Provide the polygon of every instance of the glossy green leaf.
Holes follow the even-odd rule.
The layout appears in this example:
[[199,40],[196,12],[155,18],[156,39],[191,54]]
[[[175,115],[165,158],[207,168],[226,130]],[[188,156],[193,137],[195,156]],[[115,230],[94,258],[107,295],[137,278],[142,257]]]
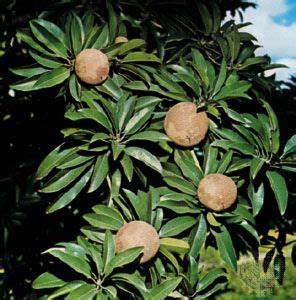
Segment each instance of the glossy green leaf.
[[152,154],[148,151],[142,148],[134,147],[128,147],[124,149],[124,150],[126,154],[142,162],[151,168],[160,173],[162,173],[162,167],[158,159]]
[[82,190],[88,182],[90,178],[92,172],[92,168],[90,168],[90,170],[80,178],[78,182],[74,184],[71,188],[59,197],[58,200],[49,207],[46,212],[48,213],[52,213],[62,208],[63,208],[73,201]]
[[68,68],[64,67],[59,67],[57,68],[52,70],[41,75],[34,85],[33,87],[35,90],[40,89],[52,87],[61,83],[67,79],[70,75],[70,71]]
[[231,237],[226,227],[225,226],[221,226],[219,232],[215,232],[215,237],[217,244],[218,249],[220,253],[221,257],[232,269],[236,271],[237,269],[237,259]]
[[67,52],[68,52],[67,48],[63,42],[61,42],[59,38],[45,27],[44,28],[44,24],[40,24],[39,20],[37,19],[30,22],[30,26],[33,33],[36,38],[37,39],[48,48],[53,51],[56,55],[65,59],[67,59]]
[[159,58],[155,55],[151,53],[141,52],[133,52],[126,55],[122,60],[123,63],[141,62],[152,62],[159,63],[161,62]]
[[195,218],[188,216],[183,216],[181,217],[177,217],[173,219],[172,219],[162,226],[161,230],[159,232],[160,237],[168,237],[175,236],[188,229],[192,227],[197,222]]
[[204,243],[206,239],[207,231],[207,223],[205,217],[202,215],[201,214],[198,225],[196,226],[195,227],[192,232],[193,236],[192,240],[190,243],[191,245],[189,255],[193,257],[193,258],[197,258]]
[[82,274],[86,277],[89,278],[93,277],[91,275],[91,270],[90,266],[87,261],[83,259],[72,254],[66,253],[63,248],[53,248],[48,250],[44,253],[48,253],[52,255],[60,260],[64,263],[66,264],[77,272]]
[[275,171],[267,171],[266,174],[267,178],[269,179],[270,185],[275,195],[279,208],[281,214],[282,216],[285,212],[287,207],[288,199],[288,191],[286,183],[285,178],[277,172]]
[[149,295],[153,298],[151,299],[156,299],[160,300],[164,299],[171,293],[175,290],[182,280],[182,277],[177,277],[175,278],[167,279],[160,284],[152,288],[149,292]]
[[54,275],[47,272],[45,272],[39,276],[33,281],[32,286],[35,289],[40,289],[51,288],[60,287],[66,284],[67,283]]
[[109,171],[109,155],[108,153],[97,157],[96,161],[91,179],[90,185],[88,191],[88,192],[92,192],[98,189],[105,179]]

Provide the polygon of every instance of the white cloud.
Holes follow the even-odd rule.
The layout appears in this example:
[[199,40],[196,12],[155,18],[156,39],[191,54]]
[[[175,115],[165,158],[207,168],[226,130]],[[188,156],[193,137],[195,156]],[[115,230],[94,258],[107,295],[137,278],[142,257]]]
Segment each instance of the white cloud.
[[295,66],[296,58],[296,22],[289,25],[279,24],[274,21],[274,17],[282,15],[289,11],[290,7],[285,0],[256,0],[258,5],[256,9],[250,8],[244,13],[244,21],[253,23],[254,24],[244,29],[254,35],[258,40],[258,44],[263,46],[257,50],[257,55],[262,55],[267,54],[274,58],[276,63],[283,63],[283,61],[291,68],[290,70],[284,69],[277,69],[277,80],[283,80],[288,79],[290,75],[296,72]]
[[296,74],[296,58],[283,58],[276,60],[275,63],[287,65],[290,68],[286,69],[288,68],[275,69],[266,71],[266,75],[268,76],[273,74],[276,73],[276,76],[277,80],[287,80],[292,76],[290,75]]

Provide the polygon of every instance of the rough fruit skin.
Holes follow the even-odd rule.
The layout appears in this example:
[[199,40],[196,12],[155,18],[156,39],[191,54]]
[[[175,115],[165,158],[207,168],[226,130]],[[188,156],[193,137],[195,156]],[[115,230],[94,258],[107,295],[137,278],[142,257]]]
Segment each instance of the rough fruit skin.
[[205,206],[212,210],[217,212],[225,210],[229,208],[236,201],[237,195],[237,188],[233,180],[229,177],[222,174],[209,174],[202,179],[200,183],[197,191],[197,195],[200,202]]
[[109,71],[109,62],[108,58],[104,53],[99,50],[95,49],[85,49],[78,54],[75,61],[75,72],[81,81],[85,83],[95,85],[100,83],[104,81],[108,77]]
[[173,142],[180,146],[189,147],[193,146],[197,144],[203,140],[208,130],[209,124],[209,120],[205,112],[197,112],[197,107],[194,103],[188,102],[183,102],[177,104],[170,108],[166,115],[164,122],[164,128],[167,135]]
[[121,43],[125,43],[129,41],[128,40],[126,37],[122,36],[119,36],[115,38],[115,44]]
[[140,263],[144,263],[154,257],[158,251],[160,244],[159,237],[154,227],[147,223],[143,221],[131,221],[131,222],[124,224],[118,231],[115,237],[116,248],[116,252],[119,253],[131,248],[136,247],[144,247],[143,254],[140,260]]

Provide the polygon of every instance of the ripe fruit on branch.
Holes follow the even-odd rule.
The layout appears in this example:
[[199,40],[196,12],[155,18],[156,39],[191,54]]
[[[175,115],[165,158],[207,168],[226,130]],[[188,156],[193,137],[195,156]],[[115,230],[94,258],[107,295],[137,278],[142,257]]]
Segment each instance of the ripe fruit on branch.
[[197,107],[194,103],[188,102],[183,102],[177,104],[170,108],[166,115],[164,123],[164,128],[167,135],[172,141],[178,145],[186,147],[194,146],[203,140],[208,130],[209,122],[206,112],[197,112]]
[[115,38],[115,44],[121,43],[125,43],[129,41],[128,40],[126,37],[122,36],[119,36]]
[[157,232],[154,227],[147,223],[143,221],[131,221],[131,222],[124,224],[118,231],[115,237],[116,248],[116,252],[119,253],[131,248],[138,247],[144,247],[142,256],[139,263],[144,263],[154,257],[158,251],[160,244],[159,237]]
[[85,49],[78,54],[75,60],[75,72],[81,81],[85,83],[95,85],[100,83],[104,81],[108,77],[109,71],[109,62],[108,58],[104,53],[99,50],[95,49]]
[[197,195],[200,202],[205,206],[212,210],[217,212],[222,211],[227,209],[236,201],[237,195],[237,188],[234,182],[230,177],[220,174],[209,174],[202,179],[200,183],[197,191]]

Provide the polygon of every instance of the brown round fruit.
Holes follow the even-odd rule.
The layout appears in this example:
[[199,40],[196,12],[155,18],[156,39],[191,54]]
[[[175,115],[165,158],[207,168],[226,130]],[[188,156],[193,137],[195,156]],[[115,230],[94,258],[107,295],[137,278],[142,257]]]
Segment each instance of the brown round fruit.
[[116,248],[116,252],[119,253],[131,248],[138,247],[144,247],[142,256],[139,263],[144,263],[154,257],[158,251],[160,244],[159,237],[154,227],[147,223],[142,221],[131,221],[131,222],[124,224],[118,231],[115,237]]
[[75,72],[81,81],[85,83],[95,85],[100,83],[104,81],[108,77],[109,71],[109,62],[108,58],[104,53],[99,50],[95,49],[85,49],[78,54],[75,61]]
[[209,174],[202,179],[200,183],[197,191],[197,195],[200,202],[205,206],[212,210],[217,212],[225,210],[232,206],[232,204],[236,201],[237,195],[237,188],[234,182],[230,177],[220,174]]
[[121,43],[125,43],[129,41],[128,40],[126,37],[122,36],[119,36],[115,38],[115,44]]
[[188,102],[183,102],[177,104],[170,108],[166,115],[164,123],[164,128],[167,135],[173,142],[180,146],[189,147],[193,146],[197,144],[203,140],[208,130],[209,124],[209,120],[207,116],[206,112],[197,112],[197,107],[194,103]]

